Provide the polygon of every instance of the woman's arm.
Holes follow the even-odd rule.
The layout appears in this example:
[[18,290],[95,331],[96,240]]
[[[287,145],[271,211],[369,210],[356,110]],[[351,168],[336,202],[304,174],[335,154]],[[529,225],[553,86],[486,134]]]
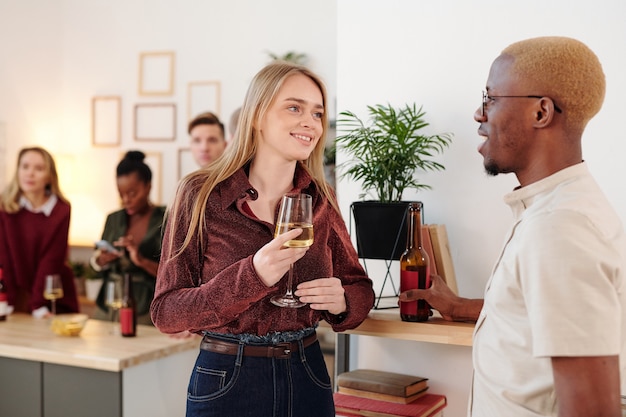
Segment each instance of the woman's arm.
[[[324,319],[332,326],[334,330],[339,332],[354,328],[361,324],[365,319],[374,305],[375,297],[372,281],[365,272],[359,260],[358,255],[353,245],[345,223],[341,215],[328,205],[328,225],[330,229],[329,245],[332,256],[333,276],[339,278],[344,292],[344,297],[346,306],[345,311],[328,311],[324,313]],[[332,285],[332,280],[327,284]]]

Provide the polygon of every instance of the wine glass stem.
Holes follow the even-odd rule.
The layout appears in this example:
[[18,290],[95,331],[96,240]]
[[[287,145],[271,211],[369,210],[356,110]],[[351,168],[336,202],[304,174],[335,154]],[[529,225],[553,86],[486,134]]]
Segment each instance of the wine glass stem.
[[52,315],[55,316],[56,314],[56,299],[52,299],[51,302],[52,311]]
[[290,264],[288,278],[286,296],[292,298],[293,296],[293,264]]

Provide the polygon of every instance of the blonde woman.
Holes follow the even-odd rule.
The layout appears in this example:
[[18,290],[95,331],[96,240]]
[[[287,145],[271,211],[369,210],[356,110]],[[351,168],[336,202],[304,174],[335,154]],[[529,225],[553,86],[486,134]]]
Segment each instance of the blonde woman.
[[0,200],[0,265],[3,270],[9,305],[17,312],[29,313],[38,319],[50,315],[50,302],[43,297],[46,275],[58,273],[61,277],[64,296],[56,301],[56,309],[57,313],[78,312],[78,303],[73,274],[68,262],[68,239],[71,207],[69,203],[60,190],[56,168],[53,158],[45,149],[38,147],[29,147],[21,150],[18,155],[17,166],[13,178],[2,194]]
[[[281,415],[330,417],[335,415],[330,380],[315,333],[319,320],[325,320],[338,332],[358,326],[365,318],[375,302],[372,283],[360,265],[332,191],[324,179],[322,164],[327,123],[325,86],[317,76],[304,67],[276,61],[262,69],[252,81],[243,105],[236,135],[223,156],[205,169],[191,174],[182,181],[167,220],[154,300],[151,307],[154,324],[165,333],[188,331],[204,335],[188,388],[187,416],[262,416]],[[285,248],[284,244],[302,233],[299,228],[274,238],[277,206],[283,195],[292,192],[313,195],[315,240],[311,248]],[[285,293],[287,270],[295,262],[294,282],[297,296],[308,305],[297,309],[277,307],[269,301],[272,296]]]

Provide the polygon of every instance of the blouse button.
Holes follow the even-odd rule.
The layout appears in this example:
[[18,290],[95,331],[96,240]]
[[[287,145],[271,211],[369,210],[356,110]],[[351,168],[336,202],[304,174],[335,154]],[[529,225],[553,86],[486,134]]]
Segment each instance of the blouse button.
[[251,189],[246,190],[246,193],[250,196],[252,200],[256,200],[258,198],[258,194],[256,190],[253,188],[249,188]]

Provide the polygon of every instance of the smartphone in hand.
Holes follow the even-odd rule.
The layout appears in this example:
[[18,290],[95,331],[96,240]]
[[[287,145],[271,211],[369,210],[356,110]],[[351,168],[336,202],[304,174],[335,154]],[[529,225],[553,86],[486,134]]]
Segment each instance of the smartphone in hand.
[[103,249],[109,252],[118,252],[118,249],[117,249],[109,242],[105,240],[100,240],[95,242],[96,248],[101,249]]

